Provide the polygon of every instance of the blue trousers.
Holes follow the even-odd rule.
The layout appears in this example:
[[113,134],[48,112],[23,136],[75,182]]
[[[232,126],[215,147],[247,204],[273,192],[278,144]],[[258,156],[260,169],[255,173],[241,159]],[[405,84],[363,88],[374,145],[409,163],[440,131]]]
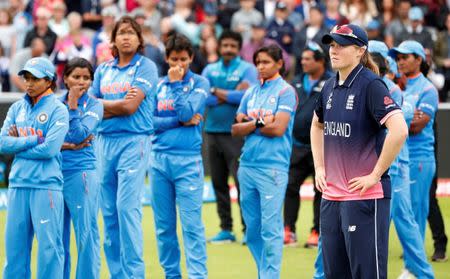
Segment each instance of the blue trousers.
[[412,208],[414,215],[415,220],[419,227],[419,230],[422,237],[422,241],[426,240],[425,239],[425,235],[427,219],[429,211],[429,194],[432,180],[435,174],[436,168],[435,161],[420,162],[411,160],[409,164],[410,171],[411,199]]
[[79,170],[77,171],[69,171],[63,172],[64,178],[63,196],[64,198],[64,219],[63,240],[65,255],[64,274],[64,278],[69,279],[71,269],[70,246],[70,224],[72,219],[74,228],[77,247],[77,259],[76,278],[99,278],[100,268],[100,243],[98,227],[97,223],[99,187],[97,179],[97,174],[96,170]]
[[161,153],[152,153],[152,167],[150,172],[151,192],[151,202],[153,209],[159,258],[160,263],[164,269],[166,278],[181,278],[179,242],[177,236],[177,216],[176,207],[178,207],[185,249],[188,278],[195,279],[207,278],[207,269],[206,262],[207,258],[205,234],[201,215],[202,211],[204,180],[203,165],[201,155],[191,156],[172,155]]
[[380,199],[345,201],[333,201],[322,199],[321,204],[321,215],[320,225],[322,244],[323,263],[326,279],[332,279],[355,278],[362,279],[387,279],[388,239],[389,241],[389,221],[390,199]]
[[31,273],[30,266],[33,237],[35,233],[38,243],[37,266],[37,275],[32,278],[44,279],[55,278],[63,278],[64,259],[64,255],[62,239],[63,221],[63,196],[61,191],[57,191],[44,189],[24,188],[8,188],[8,206],[5,237],[6,259],[3,274],[4,279],[22,278],[26,279],[31,278]]
[[428,262],[424,248],[424,243],[417,224],[415,220],[411,206],[411,199],[409,179],[409,165],[399,163],[398,172],[397,174],[391,174],[392,193],[391,202],[391,217],[395,225],[396,230],[403,249],[404,255],[405,267],[418,278],[434,278],[432,267]]
[[104,222],[105,235],[104,240],[104,250],[111,278],[145,278],[145,265],[143,261],[142,208],[141,201],[151,145],[149,136],[143,135],[128,135],[120,137],[99,136],[97,149],[99,153],[99,171],[101,202],[101,206]]
[[322,245],[322,241],[321,236],[319,233],[319,237],[317,254],[314,266],[315,268],[315,272],[313,276],[313,279],[325,279],[325,276],[323,264]]
[[275,279],[280,278],[280,272],[282,256],[284,231],[283,227],[282,210],[288,179],[288,172],[278,170],[243,166],[241,165],[238,171],[238,178],[240,183],[241,191],[240,199],[243,216],[247,227],[246,233],[248,246],[256,263],[259,278],[264,279]]

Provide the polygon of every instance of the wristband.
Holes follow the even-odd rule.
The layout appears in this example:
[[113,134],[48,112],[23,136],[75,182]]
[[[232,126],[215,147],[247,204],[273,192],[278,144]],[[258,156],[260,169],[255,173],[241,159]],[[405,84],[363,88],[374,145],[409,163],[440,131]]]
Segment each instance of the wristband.
[[255,123],[256,128],[261,128],[265,126],[265,122],[264,121],[261,117],[257,119]]
[[211,87],[210,90],[210,92],[213,96],[215,93],[216,88],[215,87]]

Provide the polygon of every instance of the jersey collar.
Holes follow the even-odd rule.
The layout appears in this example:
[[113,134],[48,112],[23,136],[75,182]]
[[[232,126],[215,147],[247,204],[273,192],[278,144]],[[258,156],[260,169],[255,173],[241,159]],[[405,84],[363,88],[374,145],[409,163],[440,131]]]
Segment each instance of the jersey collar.
[[[83,102],[87,102],[87,100],[89,97],[87,91],[78,99],[78,103],[79,105],[85,103]],[[68,96],[69,92],[68,90],[61,96],[61,100],[66,104],[67,104]]]
[[51,88],[49,88],[49,89],[36,98],[36,102],[34,104],[32,98],[27,94],[25,94],[24,98],[27,102],[33,106],[37,105],[40,101],[53,94],[53,92]]
[[129,64],[123,67],[118,67],[119,59],[118,57],[114,58],[112,65],[113,67],[122,68],[123,68],[135,65],[140,59],[141,57],[142,56],[138,53],[136,53],[133,57]]
[[223,66],[224,67],[229,68],[234,67],[240,64],[241,60],[241,58],[239,55],[237,56],[233,59],[230,61],[228,65],[225,65],[224,60],[223,62],[223,58],[220,58],[220,61]]
[[[361,64],[358,64],[352,71],[346,79],[343,85],[341,86],[345,87],[350,88],[357,76],[362,70],[365,67]],[[334,84],[334,88],[338,87],[339,85],[339,72],[337,72]]]
[[260,79],[261,86],[262,85],[268,85],[272,83],[282,77],[281,76],[279,73],[276,73],[275,75],[268,79],[264,81],[265,80]]

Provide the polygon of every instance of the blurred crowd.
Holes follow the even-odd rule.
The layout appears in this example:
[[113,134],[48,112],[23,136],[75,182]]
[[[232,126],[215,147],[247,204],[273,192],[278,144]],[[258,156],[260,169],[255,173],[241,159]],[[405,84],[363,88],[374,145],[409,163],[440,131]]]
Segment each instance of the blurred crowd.
[[225,28],[242,33],[244,42],[240,55],[251,63],[254,50],[262,46],[275,43],[283,48],[287,69],[287,79],[291,80],[295,75],[301,73],[300,59],[302,51],[309,42],[314,41],[327,52],[327,45],[322,45],[321,38],[336,24],[354,23],[366,28],[370,40],[383,40],[390,48],[409,38],[422,43],[426,50],[428,62],[431,68],[428,77],[440,91],[440,101],[446,101],[450,84],[450,21],[449,10],[450,0],[299,0],[94,0],[66,1],[56,0],[0,0],[0,67],[2,92],[24,92],[24,83],[16,74],[30,57],[49,56],[57,66],[59,77],[66,62],[74,57],[84,57],[96,65],[112,58],[109,39],[114,21],[124,14],[132,15],[142,27],[145,43],[145,55],[153,60],[158,66],[159,76],[168,70],[164,60],[164,41],[171,32],[178,32],[187,36],[195,46],[195,57],[192,67],[193,72],[200,73],[206,65],[219,60],[217,39]]

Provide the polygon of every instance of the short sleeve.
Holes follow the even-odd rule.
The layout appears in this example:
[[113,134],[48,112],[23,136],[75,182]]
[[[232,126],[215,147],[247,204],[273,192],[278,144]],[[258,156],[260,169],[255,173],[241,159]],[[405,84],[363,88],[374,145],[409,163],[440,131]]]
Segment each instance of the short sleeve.
[[277,111],[280,112],[287,112],[293,115],[295,112],[298,104],[297,95],[294,89],[290,86],[288,86],[281,91],[279,95],[279,99]]
[[247,104],[249,99],[251,95],[252,89],[254,87],[250,87],[245,93],[242,99],[238,109],[236,113],[237,114],[242,113],[246,115],[248,115],[247,108]]
[[375,79],[368,84],[366,91],[366,103],[368,111],[372,116],[379,126],[382,126],[391,115],[402,112],[400,108],[391,96],[384,82],[379,79]]
[[100,89],[101,77],[100,70],[101,72],[104,66],[104,65],[99,65],[101,66],[98,66],[94,74],[94,78],[90,88],[89,87],[88,94],[97,98],[103,98],[103,94],[102,96]]
[[426,88],[419,98],[417,105],[417,108],[425,113],[431,117],[434,117],[438,107],[438,94],[435,88],[431,85],[429,86],[431,87]]
[[156,65],[152,61],[145,57],[142,57],[142,60],[136,63],[142,63],[138,67],[135,78],[131,85],[132,87],[136,87],[142,90],[147,97],[154,92],[156,92],[156,88],[158,81],[158,73]]
[[320,123],[324,123],[323,103],[323,101],[325,94],[323,93],[328,91],[328,84],[330,83],[325,83],[325,85],[323,86],[319,96],[316,100],[315,108],[314,111],[318,118],[318,122]]

